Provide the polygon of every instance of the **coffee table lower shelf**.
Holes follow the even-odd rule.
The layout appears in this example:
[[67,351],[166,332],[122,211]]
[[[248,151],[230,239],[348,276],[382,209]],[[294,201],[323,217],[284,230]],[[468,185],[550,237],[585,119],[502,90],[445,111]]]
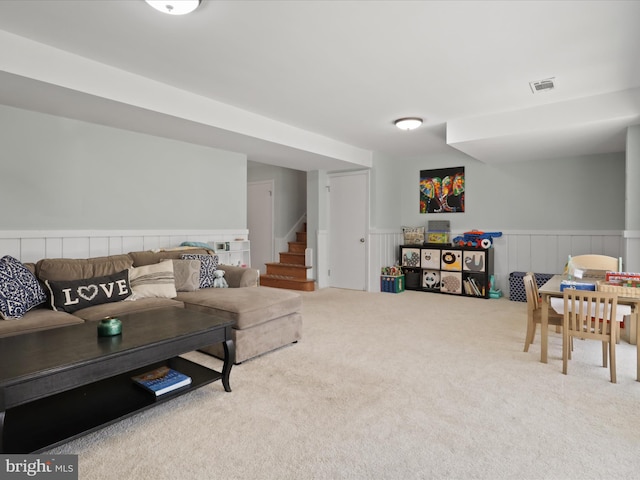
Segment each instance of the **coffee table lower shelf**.
[[[5,412],[4,431],[4,453],[38,453],[92,432],[137,413],[172,399],[215,381],[222,379],[222,373],[195,363],[181,357],[175,357],[166,361],[152,364],[109,378],[9,409]],[[191,385],[181,388],[158,397],[138,386],[131,380],[132,376],[146,372],[163,365],[167,365],[191,377],[192,381]]]

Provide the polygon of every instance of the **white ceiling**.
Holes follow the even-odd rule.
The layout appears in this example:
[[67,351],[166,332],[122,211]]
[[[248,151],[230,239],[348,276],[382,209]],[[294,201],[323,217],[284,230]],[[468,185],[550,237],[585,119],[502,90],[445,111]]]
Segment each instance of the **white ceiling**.
[[[333,170],[371,165],[373,151],[399,157],[439,154],[455,148],[483,162],[494,163],[624,151],[626,126],[640,123],[640,1],[237,1],[205,0],[192,15],[177,17],[155,12],[141,0],[1,0],[0,5],[0,103],[246,153],[250,160],[306,170]],[[423,127],[410,133],[392,127],[394,118],[419,115],[425,119]],[[528,82],[555,77],[556,89],[533,95]]]

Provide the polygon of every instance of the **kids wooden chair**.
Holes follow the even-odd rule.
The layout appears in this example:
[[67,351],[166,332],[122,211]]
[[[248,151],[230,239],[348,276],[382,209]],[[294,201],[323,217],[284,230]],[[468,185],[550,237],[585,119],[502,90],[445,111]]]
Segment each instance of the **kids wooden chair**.
[[[529,347],[534,341],[537,325],[541,323],[542,306],[534,273],[528,271],[523,277],[524,284],[527,302],[527,327],[524,348],[524,352],[528,352]],[[553,325],[557,328],[561,327],[563,323],[563,315],[556,313],[553,309],[549,309],[549,325]]]
[[563,293],[564,301],[563,334],[563,374],[567,374],[568,361],[571,357],[572,343],[573,338],[590,339],[602,341],[602,360],[604,369],[609,362],[611,383],[616,383],[616,363],[615,350],[618,327],[618,322],[616,318],[617,300],[617,294],[608,292],[565,289]]

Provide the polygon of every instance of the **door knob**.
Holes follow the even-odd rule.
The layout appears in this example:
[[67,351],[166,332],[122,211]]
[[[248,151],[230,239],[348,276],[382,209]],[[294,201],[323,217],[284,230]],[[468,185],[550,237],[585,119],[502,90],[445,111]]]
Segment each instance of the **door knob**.
[[360,238],[360,242],[363,243],[365,242],[365,238]]

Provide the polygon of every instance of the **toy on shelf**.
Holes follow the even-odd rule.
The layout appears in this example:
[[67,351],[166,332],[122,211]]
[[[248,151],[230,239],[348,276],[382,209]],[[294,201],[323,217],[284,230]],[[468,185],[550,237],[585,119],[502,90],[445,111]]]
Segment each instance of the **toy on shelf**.
[[453,239],[453,244],[458,246],[480,248],[490,248],[493,243],[493,238],[500,237],[502,236],[502,232],[485,232],[477,230],[473,230],[466,232],[464,232],[462,236],[458,236]]
[[396,293],[404,292],[405,288],[404,281],[404,276],[400,266],[394,265],[396,266],[382,267],[381,272],[381,287],[380,285],[381,292]]
[[381,275],[390,276],[399,276],[403,275],[403,273],[401,267],[397,265],[393,266],[381,267]]
[[428,231],[426,237],[426,244],[449,244],[450,222],[447,220],[430,220],[428,223]]

